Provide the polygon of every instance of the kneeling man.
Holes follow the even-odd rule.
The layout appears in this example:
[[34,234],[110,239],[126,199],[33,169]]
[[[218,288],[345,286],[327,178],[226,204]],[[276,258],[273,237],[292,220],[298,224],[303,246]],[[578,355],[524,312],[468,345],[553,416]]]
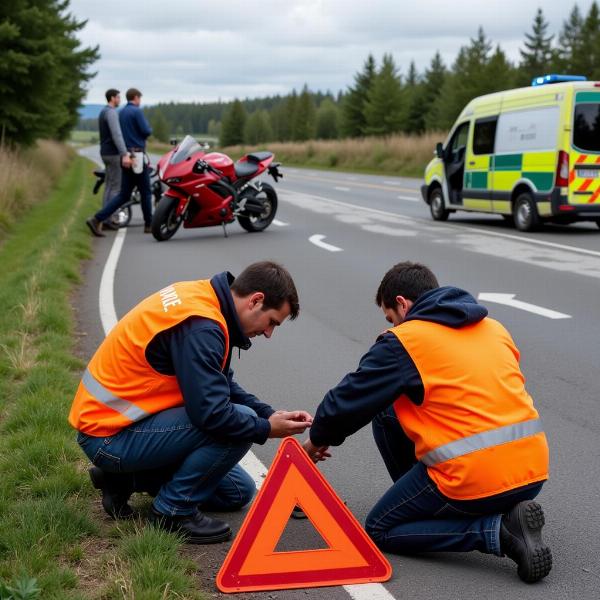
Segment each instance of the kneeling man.
[[305,448],[314,461],[329,457],[327,446],[341,444],[344,439],[371,421],[376,444],[394,483],[367,516],[366,530],[382,550],[394,553],[477,550],[499,556],[507,555],[517,563],[519,577],[529,583],[545,577],[553,566],[550,549],[542,542],[543,511],[535,499],[548,475],[548,447],[539,416],[527,391],[519,365],[519,352],[509,333],[500,323],[487,317],[487,310],[468,293],[455,287],[440,287],[434,274],[424,265],[406,262],[396,265],[384,276],[375,298],[392,328],[382,334],[361,361],[358,368],[327,393],[316,413]]
[[258,262],[247,267],[236,279],[227,271],[210,279],[176,283],[146,298],[119,321],[94,354],[82,378],[68,420],[78,432],[78,443],[95,466],[89,470],[93,485],[102,491],[104,510],[114,518],[128,518],[134,513],[128,503],[131,493],[143,491],[155,496],[152,507],[153,518],[160,526],[181,532],[191,543],[213,543],[228,539],[232,531],[226,522],[206,516],[202,510],[235,510],[250,502],[256,489],[253,480],[238,464],[254,443],[262,444],[269,438],[279,438],[304,432],[313,420],[305,411],[276,411],[236,384],[230,365],[232,348],[250,349],[250,338],[261,334],[268,338],[286,318],[295,319],[299,311],[298,293],[288,271],[274,262]]

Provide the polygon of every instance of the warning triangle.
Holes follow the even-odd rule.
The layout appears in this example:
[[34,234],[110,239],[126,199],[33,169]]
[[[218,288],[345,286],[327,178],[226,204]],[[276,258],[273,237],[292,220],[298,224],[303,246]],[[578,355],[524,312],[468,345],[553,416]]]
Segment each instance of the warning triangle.
[[[296,440],[290,437],[283,440],[265,479],[217,576],[217,587],[225,593],[326,586],[386,581],[391,577],[392,570],[390,565]],[[325,549],[277,552],[276,548],[295,505],[299,505],[327,545]]]

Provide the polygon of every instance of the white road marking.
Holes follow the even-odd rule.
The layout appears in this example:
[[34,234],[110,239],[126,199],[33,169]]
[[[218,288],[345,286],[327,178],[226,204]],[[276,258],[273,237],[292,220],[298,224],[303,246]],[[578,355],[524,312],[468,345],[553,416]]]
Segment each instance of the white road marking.
[[416,202],[418,202],[418,198],[406,196],[399,195],[397,198],[401,200],[411,201]]
[[386,185],[394,186],[399,185],[400,185],[400,182],[387,180],[385,180],[382,182]]
[[[99,293],[99,304],[102,326],[106,336],[118,321],[114,302],[114,278],[118,261],[123,245],[127,229],[122,227],[118,232],[103,270]],[[383,585],[376,583],[343,586],[345,590],[353,600],[395,600],[394,596],[389,593]],[[253,452],[249,451],[240,462],[241,466],[247,471],[254,481],[258,490],[261,487],[268,469],[256,456]]]
[[273,219],[272,223],[273,225],[281,227],[285,227],[289,225],[289,223],[281,221],[277,219]]
[[322,241],[326,236],[320,234],[316,234],[309,237],[309,242],[323,249],[327,250],[331,252],[336,252],[343,251],[343,249],[333,245],[327,243]]
[[515,299],[515,294],[503,293],[481,293],[478,295],[478,299],[484,302],[491,302],[515,308],[529,312],[552,319],[567,319],[572,318],[570,315],[549,309],[544,308],[536,305],[521,301]]
[[350,188],[338,186],[335,186],[334,189],[338,191],[347,192],[351,191]]
[[102,273],[99,291],[99,309],[102,326],[106,336],[118,321],[114,304],[114,276],[119,258],[123,245],[127,230],[126,228],[120,228],[117,233]]

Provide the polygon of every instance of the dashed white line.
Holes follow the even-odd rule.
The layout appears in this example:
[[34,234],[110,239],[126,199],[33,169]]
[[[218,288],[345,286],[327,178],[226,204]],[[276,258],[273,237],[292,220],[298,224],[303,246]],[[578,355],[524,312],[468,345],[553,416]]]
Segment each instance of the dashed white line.
[[289,223],[281,221],[277,219],[273,219],[272,224],[276,226],[282,227],[286,227],[289,226]]
[[418,202],[418,198],[400,195],[397,198],[401,200],[416,202]]
[[351,191],[350,188],[346,187],[339,186],[335,186],[334,189],[338,191],[347,192]]
[[309,242],[323,249],[327,250],[331,252],[339,252],[344,250],[338,247],[322,241],[326,236],[320,234],[316,234],[309,237]]
[[399,185],[400,185],[400,182],[394,181],[385,180],[382,182],[386,185],[394,186]]

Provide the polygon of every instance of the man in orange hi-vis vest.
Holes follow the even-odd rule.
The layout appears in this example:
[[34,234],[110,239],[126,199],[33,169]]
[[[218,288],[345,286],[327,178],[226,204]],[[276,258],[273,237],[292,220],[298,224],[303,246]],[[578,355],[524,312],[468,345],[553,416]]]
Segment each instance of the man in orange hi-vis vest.
[[250,265],[236,278],[226,271],[208,280],[181,282],[169,286],[143,300],[117,323],[94,354],[84,373],[70,411],[69,422],[78,432],[78,442],[94,465],[89,471],[93,485],[102,491],[102,507],[114,518],[130,518],[134,513],[128,502],[132,492],[147,492],[155,496],[150,514],[159,526],[182,533],[190,543],[214,543],[229,539],[232,530],[226,522],[206,516],[202,510],[225,511],[241,508],[253,498],[256,484],[238,463],[254,443],[262,444],[269,438],[280,438],[304,432],[313,420],[305,411],[276,411],[236,384],[230,365],[232,348],[249,349],[252,337],[263,335],[268,339],[286,318],[295,319],[299,311],[298,294],[289,272],[278,263],[262,262]]
[[487,310],[468,293],[455,287],[440,287],[434,274],[422,264],[406,262],[395,265],[384,277],[375,297],[392,327],[382,334],[360,362],[359,367],[328,392],[318,408],[304,448],[315,461],[330,457],[328,446],[341,444],[345,438],[372,421],[374,439],[394,483],[367,515],[366,530],[382,550],[402,554],[441,551],[479,551],[500,556],[506,555],[517,563],[520,579],[531,583],[548,575],[552,565],[552,554],[540,535],[545,520],[541,506],[534,500],[548,476],[548,446],[539,416],[527,391],[519,365],[519,353],[509,333],[500,323],[487,317]]

